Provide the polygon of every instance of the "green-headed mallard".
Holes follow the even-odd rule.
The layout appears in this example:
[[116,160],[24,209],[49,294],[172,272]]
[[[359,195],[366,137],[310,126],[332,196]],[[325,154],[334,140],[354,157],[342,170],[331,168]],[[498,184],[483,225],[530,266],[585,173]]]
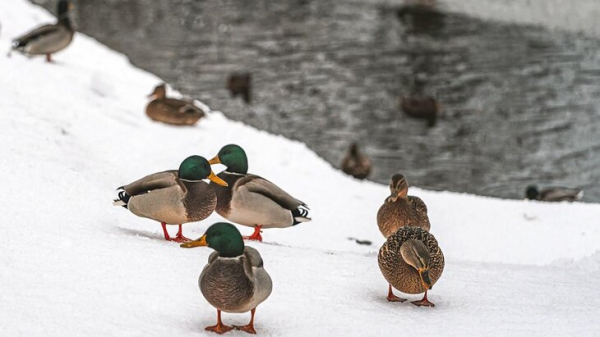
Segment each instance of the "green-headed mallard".
[[[182,224],[192,222],[200,221],[208,217],[215,210],[217,199],[214,191],[203,179],[207,179],[224,186],[228,185],[213,173],[207,160],[200,156],[190,156],[183,161],[177,171],[171,170],[152,174],[124,186],[119,187],[118,199],[114,202],[114,206],[123,206],[136,215],[161,222],[164,233],[165,240],[180,242],[184,242],[189,240],[182,235]],[[166,224],[178,224],[179,228],[176,238],[171,239],[166,228]]]
[[51,55],[67,47],[71,42],[75,32],[68,14],[73,7],[73,4],[64,0],[58,2],[58,22],[55,24],[50,24],[42,26],[14,40],[12,49],[30,55],[46,55],[47,62],[52,62]]
[[583,190],[579,189],[560,187],[549,187],[539,190],[537,186],[532,185],[527,187],[526,192],[526,199],[552,202],[569,201],[574,201],[578,200],[582,198],[584,193]]
[[259,253],[256,249],[244,246],[243,238],[238,230],[234,225],[227,223],[215,223],[207,229],[206,233],[197,240],[182,244],[181,247],[188,248],[203,246],[207,246],[216,250],[210,256],[199,278],[199,286],[203,295],[210,304],[217,309],[217,325],[206,327],[206,331],[211,331],[221,334],[234,328],[222,324],[221,311],[232,313],[242,313],[251,311],[251,319],[248,325],[236,328],[252,334],[256,333],[253,325],[256,307],[268,298],[272,290],[272,282],[270,277],[263,266],[263,261]]
[[347,153],[342,162],[341,168],[343,172],[356,178],[361,180],[367,178],[370,173],[371,169],[371,164],[368,158],[363,154],[360,151],[357,143],[353,143],[350,147]]
[[308,208],[305,203],[293,197],[277,186],[264,178],[247,173],[248,169],[248,161],[245,151],[238,145],[231,144],[223,147],[215,157],[210,160],[210,164],[224,164],[227,168],[217,175],[226,182],[229,186],[223,187],[210,183],[215,189],[218,200],[216,210],[218,214],[231,221],[239,224],[256,228],[254,233],[246,239],[262,241],[261,228],[283,228],[292,226],[312,220],[308,217]]
[[154,92],[148,96],[154,99],[146,106],[146,114],[153,120],[173,125],[192,125],[205,115],[201,109],[194,105],[194,103],[179,99],[171,98],[166,97],[166,84],[161,84],[154,88]]
[[424,229],[416,227],[402,227],[396,232],[389,236],[381,248],[378,255],[378,261],[381,272],[390,285],[387,300],[404,302],[406,300],[392,295],[391,286],[405,293],[412,294],[425,293],[423,300],[411,302],[418,306],[434,306],[427,298],[427,293],[441,276],[444,268],[444,256],[434,236]]
[[391,194],[380,208],[377,214],[377,220],[378,226],[381,232],[386,238],[397,231],[400,228],[406,226],[413,226],[422,228],[428,231],[430,230],[430,224],[427,213],[427,208],[425,204],[420,198],[413,196],[408,196],[408,185],[405,177],[401,174],[396,174],[391,178],[390,188]]
[[420,119],[424,119],[428,121],[428,126],[431,127],[435,126],[438,116],[440,112],[440,106],[436,100],[432,97],[425,97],[414,95],[416,96],[403,96],[401,99],[400,105],[403,112],[407,115],[411,117]]

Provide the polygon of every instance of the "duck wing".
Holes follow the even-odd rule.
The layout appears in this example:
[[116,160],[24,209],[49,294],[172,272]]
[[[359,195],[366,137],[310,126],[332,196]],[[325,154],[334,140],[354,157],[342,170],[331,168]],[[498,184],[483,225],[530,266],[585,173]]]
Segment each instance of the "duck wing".
[[162,189],[175,186],[179,186],[178,175],[177,170],[170,170],[151,174],[129,184],[120,187],[117,189],[122,189],[130,196],[134,196],[146,193],[153,190]]
[[262,195],[276,203],[280,206],[291,211],[296,209],[301,206],[307,207],[305,203],[295,198],[271,182],[261,177],[253,175],[249,175],[241,179],[240,179],[235,188],[241,192],[245,191]]

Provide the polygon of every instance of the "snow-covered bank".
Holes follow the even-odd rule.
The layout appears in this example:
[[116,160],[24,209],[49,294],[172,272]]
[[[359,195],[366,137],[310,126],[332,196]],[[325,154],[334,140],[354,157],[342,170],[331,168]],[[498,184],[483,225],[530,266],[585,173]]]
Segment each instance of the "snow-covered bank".
[[[376,253],[383,240],[374,221],[377,210],[388,193],[387,186],[353,180],[338,172],[302,144],[256,130],[213,113],[194,128],[177,128],[151,122],[144,114],[146,96],[161,79],[131,66],[126,58],[79,34],[69,49],[55,56],[56,64],[47,65],[42,58],[29,59],[17,54],[5,58],[11,38],[40,23],[53,20],[48,13],[22,0],[0,2],[0,89],[3,94],[0,104],[0,139],[2,158],[0,169],[5,186],[0,192],[4,203],[0,224],[4,238],[0,248],[0,330],[3,336],[24,335],[164,335],[205,334],[203,327],[215,322],[215,310],[204,301],[197,287],[197,277],[211,249],[183,250],[173,243],[163,241],[160,226],[111,205],[115,187],[152,172],[176,167],[188,155],[214,156],[223,144],[238,143],[249,152],[250,170],[273,181],[310,205],[314,221],[284,230],[265,230],[265,244],[252,243],[261,253],[274,282],[274,294],[257,310],[257,330],[264,335],[377,335],[403,332],[439,335],[524,334],[599,334],[600,292],[596,286],[600,280],[598,253],[600,249],[600,204],[547,204],[410,189],[427,203],[434,233],[447,257],[446,271],[429,296],[437,305],[433,310],[385,301],[386,284],[377,267]],[[183,226],[186,236],[197,237],[220,216],[214,215],[204,222]],[[244,323],[250,315],[225,315],[226,323]],[[373,246],[359,246],[348,237],[372,240]],[[252,229],[241,227],[245,234]]]

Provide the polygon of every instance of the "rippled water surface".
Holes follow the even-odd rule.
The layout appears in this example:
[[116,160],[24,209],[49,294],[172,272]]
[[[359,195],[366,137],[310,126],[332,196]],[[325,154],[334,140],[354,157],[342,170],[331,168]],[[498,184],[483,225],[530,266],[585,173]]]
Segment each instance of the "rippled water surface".
[[[526,184],[535,183],[585,188],[587,201],[600,201],[599,171],[600,157],[599,115],[600,79],[599,40],[593,36],[520,24],[488,21],[448,12],[443,8],[426,8],[375,1],[323,0],[306,1],[188,0],[153,1],[147,0],[78,0],[75,15],[79,30],[128,55],[134,64],[155,73],[186,95],[198,98],[236,120],[304,142],[332,164],[338,166],[349,144],[357,140],[374,164],[371,179],[386,183],[394,172],[404,172],[411,184],[430,189],[459,191],[502,197],[521,198]],[[435,127],[429,129],[424,121],[412,119],[399,111],[398,97],[413,92],[435,96],[444,109]],[[246,105],[241,98],[232,99],[225,87],[227,76],[234,72],[251,72],[253,84],[252,104]],[[53,1],[43,2],[54,11]]]

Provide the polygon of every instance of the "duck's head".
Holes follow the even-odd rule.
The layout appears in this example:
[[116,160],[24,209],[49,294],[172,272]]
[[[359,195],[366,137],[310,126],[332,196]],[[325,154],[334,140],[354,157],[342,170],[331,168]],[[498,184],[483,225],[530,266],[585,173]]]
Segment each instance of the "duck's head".
[[209,162],[205,158],[200,156],[195,155],[187,158],[182,162],[179,168],[178,173],[179,178],[186,181],[199,181],[203,179],[209,179],[219,185],[224,186],[228,186],[228,184],[217,176],[214,173],[211,169]]
[[359,155],[359,148],[357,143],[355,142],[353,143],[352,143],[349,149],[349,153],[350,155],[355,157]]
[[161,99],[166,97],[166,84],[163,83],[155,87],[154,90],[148,97],[154,99]]
[[242,255],[244,252],[244,244],[242,236],[237,228],[232,224],[223,222],[219,222],[212,225],[208,228],[203,236],[196,240],[181,244],[180,247],[185,248],[192,248],[196,247],[207,246],[219,252],[219,257],[236,257]]
[[221,148],[218,154],[214,158],[209,161],[210,164],[222,164],[226,166],[228,172],[243,174],[246,174],[248,171],[248,162],[246,154],[244,150],[239,146],[234,144],[230,144]]
[[59,22],[66,24],[70,27],[70,20],[68,15],[70,11],[74,9],[74,4],[69,1],[63,0],[62,0],[58,2],[57,9],[57,13],[59,21]]
[[539,195],[539,191],[537,186],[533,185],[531,185],[526,188],[526,199],[532,200],[536,200],[537,199]]
[[428,290],[432,288],[432,283],[429,276],[430,258],[429,250],[424,243],[418,240],[411,239],[403,243],[400,249],[401,255],[405,262],[417,270],[420,276],[423,286]]
[[393,174],[392,178],[389,186],[391,194],[387,201],[393,201],[395,202],[398,198],[402,197],[406,197],[408,193],[408,184],[405,178],[402,174]]

